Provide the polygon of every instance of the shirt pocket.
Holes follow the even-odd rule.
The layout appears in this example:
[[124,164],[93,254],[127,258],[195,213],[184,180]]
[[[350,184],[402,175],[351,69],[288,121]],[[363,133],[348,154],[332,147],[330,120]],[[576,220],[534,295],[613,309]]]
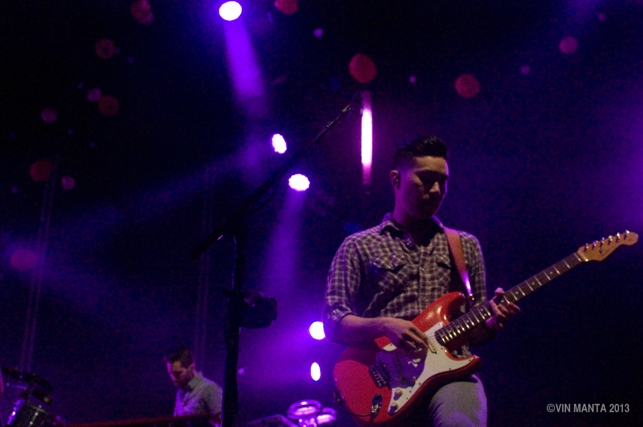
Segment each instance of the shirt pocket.
[[409,278],[408,275],[408,260],[402,256],[393,254],[386,256],[377,256],[373,258],[370,264],[370,279],[369,281],[376,292],[381,292],[397,294],[403,291]]

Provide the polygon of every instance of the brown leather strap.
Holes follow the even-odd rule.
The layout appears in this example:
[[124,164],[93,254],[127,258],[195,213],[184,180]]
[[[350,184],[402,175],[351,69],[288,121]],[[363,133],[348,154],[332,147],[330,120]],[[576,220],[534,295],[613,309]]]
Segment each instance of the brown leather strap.
[[471,287],[468,273],[464,256],[462,243],[460,235],[458,231],[450,228],[444,227],[445,234],[447,238],[450,250],[461,277],[467,294],[468,308],[473,307],[474,299]]

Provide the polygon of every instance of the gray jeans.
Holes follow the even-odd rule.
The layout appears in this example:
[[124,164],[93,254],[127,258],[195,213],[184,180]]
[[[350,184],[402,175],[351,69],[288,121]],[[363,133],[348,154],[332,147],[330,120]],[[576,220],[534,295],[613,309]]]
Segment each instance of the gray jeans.
[[429,406],[429,411],[430,417],[433,421],[433,427],[487,427],[487,402],[483,385],[480,379],[476,374],[470,377],[470,378],[450,383],[440,388],[431,399]]
[[437,390],[430,400],[428,406],[428,413],[426,406],[416,408],[413,414],[398,423],[394,427],[487,427],[487,402],[482,382],[476,374],[470,377],[462,380],[449,383]]

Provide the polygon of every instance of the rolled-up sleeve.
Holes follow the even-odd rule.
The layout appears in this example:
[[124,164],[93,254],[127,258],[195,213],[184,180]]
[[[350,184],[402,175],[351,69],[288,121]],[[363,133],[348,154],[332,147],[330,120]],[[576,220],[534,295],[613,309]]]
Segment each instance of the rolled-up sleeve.
[[344,317],[350,314],[357,315],[356,310],[356,303],[355,299],[361,282],[361,272],[360,263],[355,243],[349,236],[342,244],[338,250],[334,258],[329,271],[323,309],[322,313],[325,333],[328,339],[334,342],[340,342],[337,337],[338,328],[340,323]]

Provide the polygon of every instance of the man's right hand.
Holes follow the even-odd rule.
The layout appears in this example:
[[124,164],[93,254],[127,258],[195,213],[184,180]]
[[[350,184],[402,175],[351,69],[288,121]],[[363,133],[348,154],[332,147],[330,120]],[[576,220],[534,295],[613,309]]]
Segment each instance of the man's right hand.
[[350,345],[372,341],[380,337],[385,336],[397,347],[410,353],[425,353],[428,348],[428,340],[425,334],[410,321],[391,317],[365,318],[352,315],[348,315],[342,319],[339,326],[338,335],[339,341],[346,345]]
[[380,318],[383,323],[384,335],[397,347],[411,353],[426,353],[428,346],[428,340],[425,334],[410,321],[389,317]]

